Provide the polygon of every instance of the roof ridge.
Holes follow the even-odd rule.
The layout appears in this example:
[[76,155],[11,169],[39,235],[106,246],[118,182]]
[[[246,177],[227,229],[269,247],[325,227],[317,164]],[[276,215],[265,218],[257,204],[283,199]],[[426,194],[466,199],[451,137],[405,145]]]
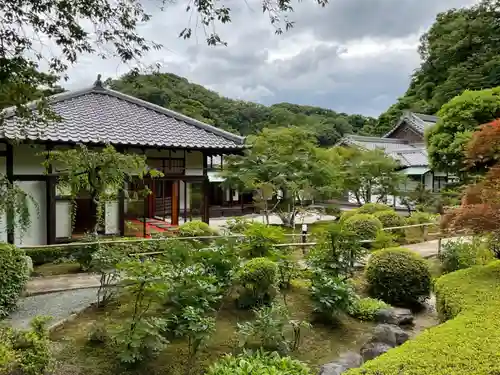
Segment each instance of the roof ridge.
[[379,137],[365,136],[353,134],[348,134],[344,135],[344,138],[350,138],[356,140],[360,140],[371,141],[376,140],[381,143],[403,144],[408,144],[408,142],[404,140],[399,139],[387,138]]

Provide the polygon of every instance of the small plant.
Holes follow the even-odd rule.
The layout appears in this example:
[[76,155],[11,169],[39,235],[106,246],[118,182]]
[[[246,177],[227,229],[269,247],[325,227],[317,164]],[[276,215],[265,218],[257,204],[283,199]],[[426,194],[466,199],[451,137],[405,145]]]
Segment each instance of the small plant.
[[277,226],[270,226],[262,223],[254,222],[244,231],[245,239],[244,237],[243,247],[244,255],[248,258],[263,257],[272,255],[275,244],[283,243],[284,238],[285,238],[283,229]]
[[228,355],[211,366],[208,370],[207,375],[286,375],[312,375],[312,372],[307,365],[290,357],[281,357],[277,352],[267,353],[261,350],[254,352],[244,352],[237,356]]
[[52,318],[48,317],[36,317],[30,323],[31,329],[27,331],[18,331],[13,333],[13,348],[17,353],[16,367],[20,369],[22,374],[27,375],[39,375],[48,373],[52,368],[54,361],[50,348],[50,343],[49,334],[45,324]]
[[352,316],[360,320],[367,321],[373,321],[376,317],[377,313],[381,310],[389,308],[391,306],[386,303],[380,300],[368,297],[355,300],[349,313]]
[[431,276],[428,264],[420,255],[407,249],[401,248],[391,248],[375,251],[370,258],[366,268],[365,273],[368,285],[368,291],[372,297],[378,298],[388,303],[399,305],[406,305],[410,306],[420,302],[424,298],[429,296],[431,288]]
[[229,233],[233,233],[240,234],[244,233],[252,224],[253,222],[249,220],[242,217],[236,217],[228,220],[227,221],[225,227]]
[[442,270],[447,273],[456,271],[460,269],[468,268],[477,265],[484,265],[496,259],[488,247],[488,243],[481,237],[474,237],[471,242],[464,241],[463,239],[451,240],[443,243],[441,251],[439,255],[439,259],[442,265]]
[[92,254],[92,260],[90,264],[90,269],[100,275],[100,285],[97,294],[97,303],[98,307],[104,307],[110,302],[115,295],[117,290],[116,287],[119,277],[119,273],[116,266],[121,262],[125,260],[125,256],[121,249],[116,247],[103,247]]
[[299,269],[296,261],[289,256],[282,256],[277,260],[278,267],[279,285],[280,289],[285,290],[290,289],[292,280],[299,275]]
[[106,342],[108,338],[108,332],[106,326],[102,323],[98,322],[94,322],[90,328],[88,335],[88,339],[89,343],[94,344],[102,344]]
[[340,314],[350,311],[354,301],[354,291],[351,285],[347,282],[337,277],[333,277],[318,270],[312,276],[310,291],[315,313],[325,321],[334,323],[338,321]]
[[[257,344],[260,348],[271,351],[277,350],[282,353],[297,350],[300,344],[301,334],[302,328],[311,328],[307,322],[303,321],[290,320],[289,313],[285,306],[275,303],[269,306],[265,306],[255,310],[255,320],[239,324],[238,322],[238,333],[240,346],[245,347]],[[292,333],[292,338],[287,338],[287,331]]]
[[278,274],[278,267],[276,263],[267,258],[254,258],[250,260],[243,266],[238,275],[238,283],[242,289],[239,297],[238,302],[241,307],[248,308],[270,303],[276,294],[276,289]]
[[218,236],[219,232],[215,229],[211,227],[206,223],[199,221],[193,221],[182,224],[179,228],[178,231],[179,236],[184,237],[203,237]]
[[359,240],[372,240],[376,238],[377,232],[383,228],[383,226],[379,219],[374,216],[370,214],[358,214],[351,217],[344,222],[344,226],[350,231],[355,233],[358,237]]
[[24,251],[14,245],[6,244],[0,244],[0,317],[6,317],[15,307],[20,296],[24,289],[29,277],[27,262]]
[[375,250],[378,250],[386,248],[396,247],[399,245],[396,241],[398,236],[393,234],[390,232],[382,230],[379,230],[373,242],[371,242],[371,248]]

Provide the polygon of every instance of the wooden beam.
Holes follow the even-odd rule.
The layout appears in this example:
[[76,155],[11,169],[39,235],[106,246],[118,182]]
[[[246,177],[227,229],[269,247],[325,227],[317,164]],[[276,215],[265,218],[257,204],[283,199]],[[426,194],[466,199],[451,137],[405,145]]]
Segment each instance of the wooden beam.
[[171,203],[171,224],[176,226],[179,225],[179,181],[174,181],[171,186],[172,186]]

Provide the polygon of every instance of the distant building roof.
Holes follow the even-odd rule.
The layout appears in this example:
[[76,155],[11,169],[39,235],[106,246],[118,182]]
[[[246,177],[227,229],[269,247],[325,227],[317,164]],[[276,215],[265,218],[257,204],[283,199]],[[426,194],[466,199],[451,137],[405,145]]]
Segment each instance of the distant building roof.
[[[5,110],[3,125],[0,129],[0,138],[45,141],[85,143],[107,143],[119,145],[206,149],[239,149],[243,147],[244,138],[162,107],[116,91],[104,88],[99,78],[95,85],[86,89],[59,94],[50,98],[50,104],[55,113],[62,117],[62,121],[50,123],[46,126],[23,126],[21,120],[15,116],[15,111],[11,108]],[[36,102],[29,105],[34,109]]]
[[395,131],[404,123],[408,124],[414,131],[423,136],[426,129],[434,124],[438,121],[438,117],[433,115],[429,115],[405,111],[400,119],[394,127],[394,128],[384,135],[384,138],[389,136]]

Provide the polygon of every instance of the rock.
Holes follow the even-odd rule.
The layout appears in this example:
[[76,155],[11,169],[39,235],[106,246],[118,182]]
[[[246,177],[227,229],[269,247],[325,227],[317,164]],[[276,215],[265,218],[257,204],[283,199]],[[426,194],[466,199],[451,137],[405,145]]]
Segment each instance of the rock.
[[362,365],[363,360],[360,354],[353,352],[348,352],[341,355],[337,361],[331,362],[321,366],[320,370],[319,375],[339,375],[352,368],[356,368]]
[[368,342],[361,348],[360,353],[363,359],[363,361],[366,361],[371,360],[377,357],[386,352],[392,348],[391,346],[385,343],[379,342]]
[[413,314],[412,314],[411,310],[402,308],[390,308],[388,309],[383,309],[378,311],[376,315],[376,321],[380,323],[384,323],[398,325],[409,325],[413,324],[414,318]]
[[398,326],[394,325],[384,324],[380,324],[375,327],[373,336],[370,342],[377,342],[384,343],[392,347],[395,347],[401,345],[409,339],[409,335]]
[[25,260],[27,265],[27,270],[28,276],[30,276],[34,270],[33,262],[31,257],[29,256],[25,256]]

